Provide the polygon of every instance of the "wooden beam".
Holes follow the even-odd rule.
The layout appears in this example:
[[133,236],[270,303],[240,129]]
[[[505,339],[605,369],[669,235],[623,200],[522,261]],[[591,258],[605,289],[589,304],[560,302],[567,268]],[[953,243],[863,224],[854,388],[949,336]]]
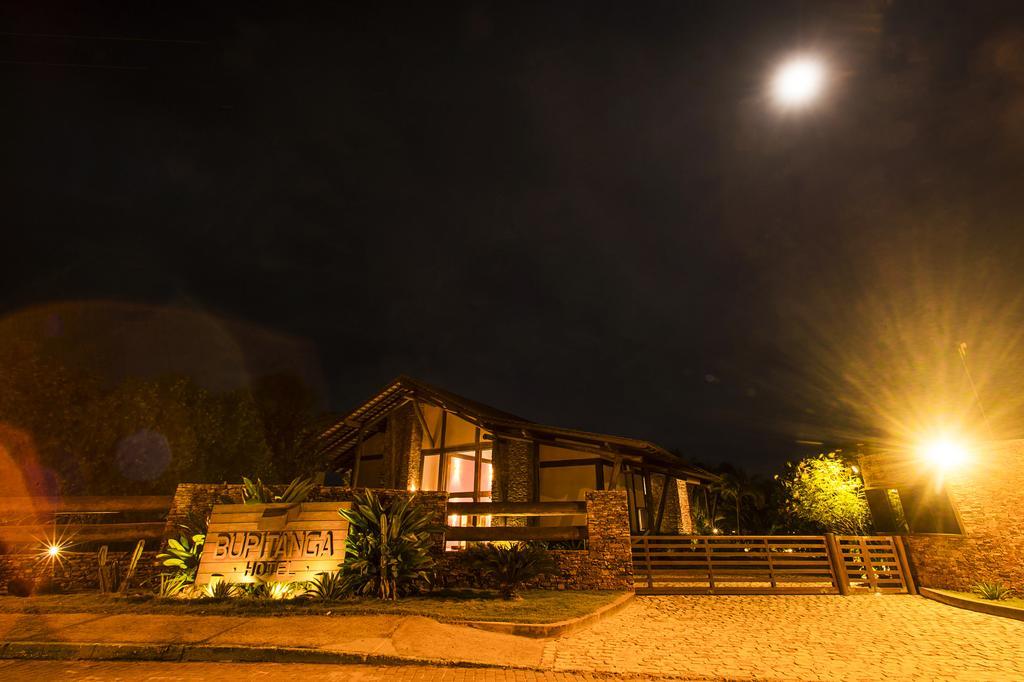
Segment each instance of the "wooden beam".
[[445,529],[445,540],[450,541],[513,541],[544,540],[548,541],[567,540],[578,540],[587,538],[587,528],[582,526],[537,526],[533,527],[511,526],[482,526],[478,527],[449,527]]
[[471,515],[511,516],[558,516],[586,514],[586,501],[553,502],[449,502],[447,506],[448,514]]
[[51,524],[8,526],[0,526],[0,542],[11,543],[25,543],[42,544],[49,540],[63,538],[73,545],[88,542],[102,541],[107,542],[136,541],[142,539],[162,539],[166,524],[162,522],[143,523],[79,524],[65,524],[57,525]]
[[413,402],[415,414],[423,430],[426,434],[431,444],[431,447],[436,447],[436,443],[435,438],[426,422],[419,403],[418,401],[414,400]]
[[642,470],[642,475],[644,483],[645,515],[647,518],[647,530],[644,534],[649,534],[653,533],[654,517],[652,490],[652,483],[650,470],[646,468]]
[[611,478],[608,484],[608,490],[614,490],[617,488],[622,472],[623,458],[620,453],[616,453],[613,463]]
[[16,497],[0,498],[0,513],[21,513],[25,514],[40,513],[107,512],[128,511],[166,511],[170,508],[173,497],[167,496],[121,496],[115,497],[83,496],[81,497]]
[[355,452],[354,457],[354,463],[352,473],[351,487],[354,488],[358,487],[359,476],[361,461],[361,454],[360,450],[365,430],[363,427],[360,427],[354,447]]
[[577,459],[555,460],[541,461],[539,464],[540,468],[552,468],[582,466],[592,466],[604,464],[606,460],[599,458],[589,458],[585,459]]
[[675,481],[674,477],[665,475],[663,478],[663,482],[662,493],[657,514],[653,528],[653,532],[656,534],[660,534],[661,530],[661,526],[663,518],[670,485],[673,485]]

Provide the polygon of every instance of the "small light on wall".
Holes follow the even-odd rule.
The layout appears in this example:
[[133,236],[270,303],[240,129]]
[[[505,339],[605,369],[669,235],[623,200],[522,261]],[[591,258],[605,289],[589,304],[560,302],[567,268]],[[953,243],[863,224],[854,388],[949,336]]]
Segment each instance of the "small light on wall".
[[56,558],[61,552],[61,546],[57,545],[50,544],[47,549],[47,554],[52,557]]
[[854,474],[859,474],[860,470],[859,466],[855,465],[851,465],[851,469]]
[[414,493],[417,491],[417,487],[415,483],[410,483],[409,486],[409,491]]

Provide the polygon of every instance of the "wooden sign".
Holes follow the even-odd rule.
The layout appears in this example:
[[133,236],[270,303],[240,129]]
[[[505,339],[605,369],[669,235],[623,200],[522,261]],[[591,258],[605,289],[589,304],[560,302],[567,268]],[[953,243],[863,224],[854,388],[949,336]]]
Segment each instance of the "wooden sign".
[[215,574],[230,583],[273,581],[281,582],[311,580],[319,573],[336,571],[344,559],[348,522],[338,514],[338,510],[351,508],[350,502],[317,502],[313,503],[248,505],[238,504],[214,505],[196,579],[196,584],[207,584]]

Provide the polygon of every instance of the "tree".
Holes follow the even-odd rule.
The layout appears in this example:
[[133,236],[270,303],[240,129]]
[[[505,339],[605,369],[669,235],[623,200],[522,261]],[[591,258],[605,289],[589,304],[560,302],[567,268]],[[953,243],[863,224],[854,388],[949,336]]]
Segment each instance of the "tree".
[[790,465],[791,471],[783,478],[782,483],[787,495],[785,503],[785,512],[803,522],[825,531],[853,535],[866,534],[870,529],[870,513],[864,493],[862,481],[849,464],[836,452],[805,458],[794,466]]
[[743,472],[730,466],[724,466],[719,474],[719,480],[706,486],[710,499],[706,506],[708,517],[717,522],[725,517],[724,513],[715,514],[720,502],[731,504],[735,522],[735,533],[740,534],[742,530],[745,502],[758,508],[765,504],[766,495],[756,481]]

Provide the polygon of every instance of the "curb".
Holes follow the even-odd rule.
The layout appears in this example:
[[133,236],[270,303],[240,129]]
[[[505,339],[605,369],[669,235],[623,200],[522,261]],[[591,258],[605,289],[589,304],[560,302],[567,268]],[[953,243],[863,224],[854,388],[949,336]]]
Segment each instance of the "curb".
[[536,670],[531,666],[502,665],[468,661],[411,657],[383,654],[344,652],[302,648],[159,644],[38,642],[25,641],[0,643],[0,659],[57,660],[111,660],[186,662],[250,662],[337,664],[363,664],[389,666],[434,666],[472,668],[490,668]]
[[550,638],[563,635],[569,632],[588,626],[616,613],[629,604],[635,596],[635,592],[627,592],[612,602],[588,614],[572,619],[550,623],[520,623],[496,621],[448,621],[452,624],[462,625],[485,630],[533,638]]
[[920,587],[919,591],[920,595],[946,605],[995,616],[1024,621],[1024,609],[1001,605],[996,602],[985,603],[963,598],[928,588]]

